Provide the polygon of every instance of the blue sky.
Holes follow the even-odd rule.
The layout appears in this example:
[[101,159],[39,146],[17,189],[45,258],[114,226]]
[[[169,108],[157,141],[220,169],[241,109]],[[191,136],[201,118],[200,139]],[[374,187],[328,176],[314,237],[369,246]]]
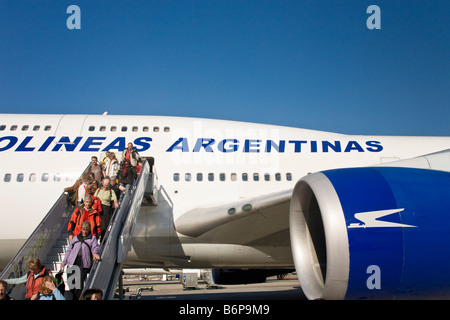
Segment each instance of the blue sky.
[[[450,135],[450,0],[401,1],[363,0],[298,0],[294,1],[244,0],[70,0],[0,0],[0,113],[53,113],[124,114],[186,116],[257,122],[355,134],[411,135]],[[77,5],[81,11],[81,30],[69,30],[65,22],[71,15],[65,12],[70,5]],[[381,30],[368,30],[366,20],[372,15],[365,12],[370,5],[377,5],[381,10]]]

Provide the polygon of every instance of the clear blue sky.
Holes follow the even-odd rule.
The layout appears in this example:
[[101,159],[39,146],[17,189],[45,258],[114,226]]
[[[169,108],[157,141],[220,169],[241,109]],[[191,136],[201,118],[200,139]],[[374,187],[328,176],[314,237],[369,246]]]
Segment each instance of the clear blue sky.
[[[0,113],[46,113],[133,114],[201,117],[258,122],[354,134],[417,135],[450,135],[450,0],[397,1],[367,0],[271,0],[69,0],[0,0]],[[65,12],[70,5],[78,5],[81,11],[81,30],[69,30],[65,22],[71,15]],[[365,12],[370,5],[377,5],[381,10],[381,30],[368,30],[366,20],[372,15]]]

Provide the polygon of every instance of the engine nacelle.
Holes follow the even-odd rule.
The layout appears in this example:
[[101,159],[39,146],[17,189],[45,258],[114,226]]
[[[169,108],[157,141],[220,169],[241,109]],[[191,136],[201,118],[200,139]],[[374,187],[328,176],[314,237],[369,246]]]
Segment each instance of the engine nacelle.
[[295,265],[301,286],[308,299],[391,299],[448,298],[450,294],[450,172],[419,169],[387,167],[370,167],[333,170],[308,175],[297,183],[293,192],[290,211],[290,221],[291,243]]

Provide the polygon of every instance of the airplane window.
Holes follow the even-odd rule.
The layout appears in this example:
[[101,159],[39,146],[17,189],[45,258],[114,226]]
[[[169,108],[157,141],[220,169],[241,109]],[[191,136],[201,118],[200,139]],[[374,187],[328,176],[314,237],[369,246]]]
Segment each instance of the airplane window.
[[17,182],[23,182],[24,178],[24,174],[23,173],[19,173],[17,176]]
[[23,125],[22,127],[22,131],[27,131],[29,129],[29,125]]
[[168,127],[164,127],[164,132],[170,132],[170,128]]
[[4,131],[6,129],[6,125],[0,125],[0,131]]
[[220,181],[225,181],[226,176],[225,173],[220,173],[220,177],[219,175],[220,179]]
[[292,181],[292,174],[291,173],[287,173],[286,176],[287,181]]
[[50,131],[51,130],[51,126],[49,125],[48,125],[44,127],[44,131]]
[[106,127],[105,126],[101,126],[100,129],[101,133],[102,132],[106,131]]
[[280,173],[276,173],[275,176],[276,181],[281,181],[281,174]]
[[126,126],[122,126],[121,130],[122,132],[126,132],[127,131],[127,127]]
[[153,130],[155,132],[159,132],[159,127],[154,127]]
[[133,132],[137,132],[138,131],[138,127],[137,126],[133,126],[132,129]]
[[180,174],[178,173],[174,173],[173,179],[175,180],[173,181],[179,181],[180,179]]
[[254,173],[253,176],[253,180],[255,181],[259,181],[259,174],[258,173]]
[[43,173],[41,179],[41,181],[46,182],[47,182],[49,178],[49,174],[47,173]]
[[236,173],[232,173],[231,176],[231,181],[237,181],[237,174]]
[[185,181],[191,181],[191,173],[186,173],[185,176]]
[[90,131],[94,131],[95,130],[95,126],[89,126],[88,130]]
[[209,173],[208,176],[208,181],[214,181],[214,173]]
[[10,128],[11,131],[15,131],[17,129],[17,125],[12,125]]
[[54,181],[57,182],[61,181],[61,177],[60,173],[56,173],[54,176]]
[[12,174],[9,173],[5,174],[4,178],[4,182],[10,182],[11,180],[11,175]]
[[29,182],[35,182],[36,180],[36,174],[35,173],[31,173],[29,177]]
[[244,181],[248,181],[248,174],[247,173],[243,173],[242,176],[242,180]]
[[149,131],[149,127],[145,126],[143,128],[143,132],[148,132]]
[[40,127],[39,125],[35,125],[33,128],[33,131],[37,131],[41,128]]
[[197,173],[197,181],[203,181],[203,174],[201,173]]
[[270,181],[270,175],[271,174],[267,173],[264,175],[265,181]]
[[115,132],[117,129],[117,127],[116,126],[112,126],[110,129],[111,132]]

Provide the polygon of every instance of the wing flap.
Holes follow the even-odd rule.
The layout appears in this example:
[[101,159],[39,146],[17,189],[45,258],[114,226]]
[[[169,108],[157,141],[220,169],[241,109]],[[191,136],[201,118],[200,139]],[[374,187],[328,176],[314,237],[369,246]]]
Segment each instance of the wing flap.
[[202,207],[193,209],[183,214],[176,220],[175,225],[177,232],[187,236],[197,237],[207,232],[224,224],[253,215],[261,211],[268,212],[271,210],[265,210],[283,203],[290,202],[292,191],[291,189],[285,191],[249,198],[223,205],[211,207]]

